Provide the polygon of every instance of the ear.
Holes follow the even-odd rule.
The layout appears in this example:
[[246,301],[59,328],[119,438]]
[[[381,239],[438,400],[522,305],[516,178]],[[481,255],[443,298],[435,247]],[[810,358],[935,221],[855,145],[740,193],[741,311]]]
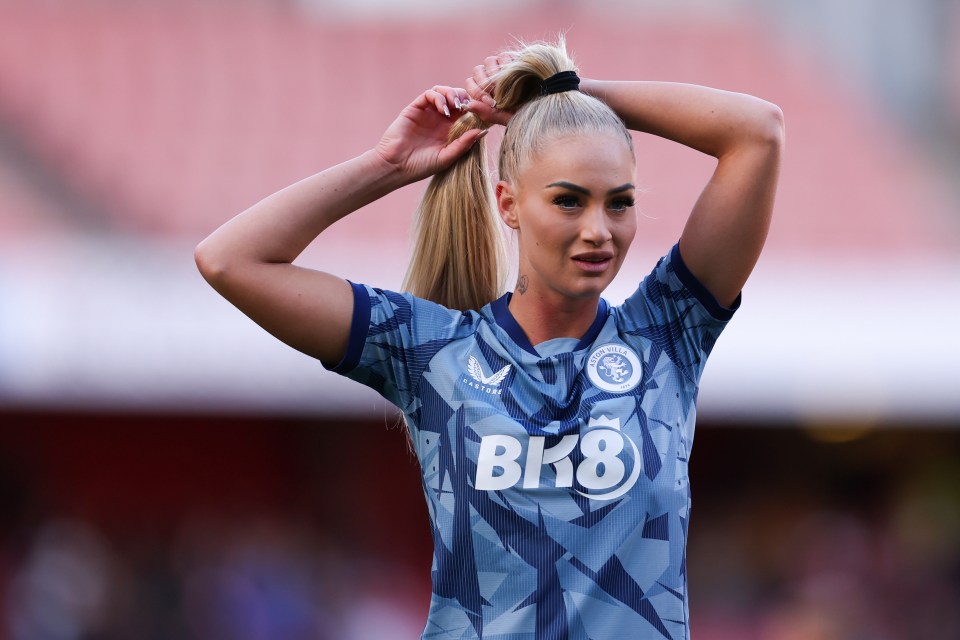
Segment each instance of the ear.
[[519,229],[519,222],[516,213],[516,198],[512,184],[502,180],[496,184],[495,191],[497,204],[500,217],[507,226],[515,230]]

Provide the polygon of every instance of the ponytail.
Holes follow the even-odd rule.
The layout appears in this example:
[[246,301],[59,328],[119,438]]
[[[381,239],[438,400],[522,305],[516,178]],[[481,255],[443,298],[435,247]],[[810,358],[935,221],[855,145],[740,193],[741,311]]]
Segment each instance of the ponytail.
[[[488,173],[485,141],[480,139],[448,169],[433,176],[417,212],[414,251],[404,282],[404,289],[415,295],[457,310],[478,309],[500,296],[504,287],[506,261],[493,192]],[[621,132],[632,152],[632,139],[622,121],[606,104],[577,90],[542,96],[542,82],[561,71],[577,71],[561,36],[556,44],[541,43],[521,44],[516,50],[505,53],[512,59],[497,74],[494,97],[499,108],[514,113],[501,143],[499,162],[499,179],[511,181],[541,147],[551,134],[608,131]],[[469,129],[486,127],[475,115],[468,113],[457,119],[449,133],[449,140],[455,140]]]
[[[505,257],[499,229],[492,187],[488,175],[485,143],[480,139],[449,168],[434,175],[429,184],[416,214],[416,236],[413,254],[404,282],[404,289],[419,297],[431,300],[452,309],[479,309],[500,295],[504,286]],[[484,126],[475,115],[467,113],[451,126],[448,140],[455,140],[468,130]]]

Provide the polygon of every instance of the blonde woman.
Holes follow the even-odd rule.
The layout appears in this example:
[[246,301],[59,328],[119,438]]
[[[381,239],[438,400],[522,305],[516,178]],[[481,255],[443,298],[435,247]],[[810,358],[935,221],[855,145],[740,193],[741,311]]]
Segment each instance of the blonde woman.
[[[697,86],[654,82],[606,82],[579,78],[562,42],[556,45],[538,43],[486,59],[461,88],[436,86],[406,107],[372,150],[275,193],[227,223],[199,245],[195,254],[201,272],[216,290],[273,335],[337,372],[374,388],[402,410],[421,469],[434,537],[433,594],[423,638],[594,639],[689,638],[685,550],[690,502],[687,466],[693,439],[698,382],[708,354],[740,302],[740,291],[762,250],[772,210],[784,135],[779,108],[754,97]],[[636,233],[634,153],[629,129],[661,136],[717,157],[716,169],[692,210],[680,239],[651,270],[624,304],[610,307],[600,296],[618,272]],[[291,264],[308,244],[335,221],[403,185],[433,176],[419,213],[419,234],[406,285],[408,293],[384,291]],[[516,233],[519,278],[511,292],[501,295],[502,259],[495,215]],[[482,137],[493,125],[505,125],[496,186],[489,185]]]

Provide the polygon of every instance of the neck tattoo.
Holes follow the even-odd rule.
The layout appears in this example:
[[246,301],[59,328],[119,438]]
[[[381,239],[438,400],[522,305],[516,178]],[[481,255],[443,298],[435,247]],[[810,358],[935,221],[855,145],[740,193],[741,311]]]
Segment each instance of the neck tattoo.
[[521,275],[518,280],[516,287],[517,291],[522,295],[526,293],[528,286],[528,279],[526,275]]

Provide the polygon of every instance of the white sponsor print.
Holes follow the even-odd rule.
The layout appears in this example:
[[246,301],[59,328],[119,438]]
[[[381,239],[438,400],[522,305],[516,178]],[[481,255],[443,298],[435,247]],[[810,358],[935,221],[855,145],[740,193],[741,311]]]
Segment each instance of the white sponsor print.
[[[474,488],[478,490],[498,491],[513,487],[522,481],[523,489],[535,489],[540,487],[543,467],[548,464],[553,466],[555,473],[554,487],[573,488],[575,483],[582,489],[574,488],[577,493],[595,500],[613,500],[625,494],[636,482],[642,470],[642,462],[638,448],[631,438],[622,432],[619,419],[602,416],[597,419],[590,418],[585,433],[564,436],[554,447],[545,448],[545,436],[531,436],[526,439],[526,453],[523,441],[510,435],[496,434],[483,436],[480,444]],[[570,455],[578,445],[583,458],[576,469]]]

